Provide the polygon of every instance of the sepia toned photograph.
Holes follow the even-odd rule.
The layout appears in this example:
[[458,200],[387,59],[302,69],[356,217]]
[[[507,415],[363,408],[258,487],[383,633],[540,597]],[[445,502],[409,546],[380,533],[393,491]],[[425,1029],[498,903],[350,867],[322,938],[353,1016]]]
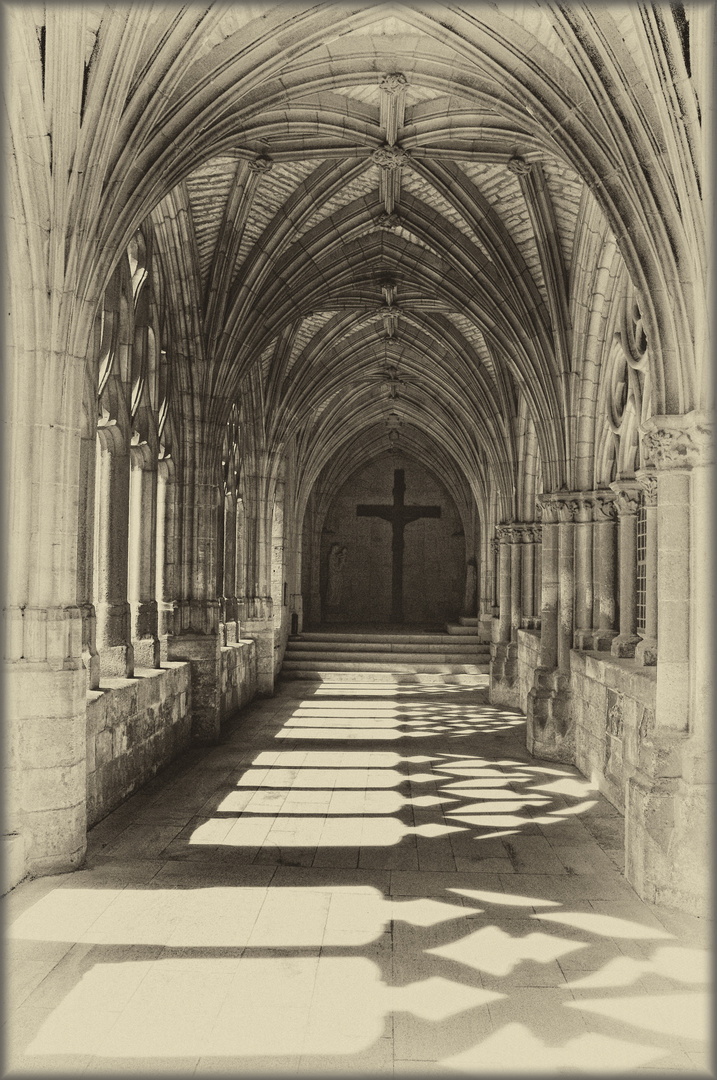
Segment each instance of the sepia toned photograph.
[[713,412],[714,3],[411,2],[5,3],[0,5],[3,59],[3,604],[2,1076],[472,1077],[716,1075],[712,1038]]

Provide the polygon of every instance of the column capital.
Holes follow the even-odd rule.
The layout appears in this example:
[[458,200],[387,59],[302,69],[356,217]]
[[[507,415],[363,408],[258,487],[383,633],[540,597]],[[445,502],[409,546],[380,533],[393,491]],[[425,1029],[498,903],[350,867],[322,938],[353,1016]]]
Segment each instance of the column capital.
[[575,504],[575,521],[578,523],[591,523],[593,519],[593,493],[576,493]]
[[541,515],[544,524],[574,522],[578,509],[578,498],[583,497],[583,493],[577,492],[560,491],[556,492],[544,493],[539,496],[537,501],[541,508]]
[[511,540],[511,529],[512,527],[510,523],[503,523],[496,526],[496,532],[498,543],[509,543]]
[[617,516],[616,496],[613,490],[605,489],[592,492],[593,520],[595,523],[614,521]]
[[642,437],[643,461],[659,470],[688,469],[713,463],[713,434],[714,418],[712,413],[694,411],[681,415],[658,415],[649,418],[639,429]]
[[641,501],[642,487],[638,481],[634,479],[617,480],[610,484],[610,488],[615,494],[615,499],[617,511],[619,517],[636,514],[640,506]]
[[640,470],[636,474],[636,479],[643,491],[643,502],[645,506],[656,506],[657,502],[657,474],[655,469]]

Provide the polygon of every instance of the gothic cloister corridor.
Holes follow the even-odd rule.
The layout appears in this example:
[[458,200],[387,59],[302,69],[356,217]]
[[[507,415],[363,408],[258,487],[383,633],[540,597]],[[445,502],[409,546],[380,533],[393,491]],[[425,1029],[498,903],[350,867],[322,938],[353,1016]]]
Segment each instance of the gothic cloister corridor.
[[8,1073],[243,1074],[507,1074],[707,1072],[709,952],[704,920],[643,902],[622,875],[622,817],[574,767],[534,759],[525,750],[525,719],[516,710],[489,705],[484,687],[282,682],[275,697],[254,703],[225,728],[220,745],[190,750],[90,831],[85,869],[24,883],[5,898],[9,976],[5,1038]]
[[3,447],[3,818],[0,853],[12,995],[3,1021],[17,1073],[338,1072],[570,1073],[708,1070],[708,935],[713,906],[714,385],[713,381],[715,5],[701,1],[602,3],[578,0],[359,0],[96,3],[3,3]]

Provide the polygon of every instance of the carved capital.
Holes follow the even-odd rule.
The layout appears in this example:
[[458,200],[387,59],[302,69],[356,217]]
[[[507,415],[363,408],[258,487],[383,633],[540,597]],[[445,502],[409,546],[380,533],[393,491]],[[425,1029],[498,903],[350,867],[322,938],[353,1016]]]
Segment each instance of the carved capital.
[[578,509],[578,500],[574,498],[564,497],[556,502],[558,522],[562,524],[572,523],[576,520]]
[[636,479],[642,488],[643,492],[643,505],[652,507],[657,505],[657,476],[655,470],[642,470],[636,473]]
[[408,163],[409,156],[406,152],[395,145],[385,145],[375,150],[372,155],[373,162],[385,170],[391,172],[401,168]]
[[579,523],[591,523],[593,519],[593,500],[592,495],[584,494],[580,494],[575,498],[576,507],[575,520]]
[[405,76],[401,73],[390,73],[384,75],[381,79],[379,85],[381,89],[392,95],[397,94],[407,86],[407,81]]
[[611,490],[615,493],[615,500],[618,516],[621,517],[636,514],[640,506],[642,490],[640,484],[634,480],[621,480],[613,482],[610,486]]
[[553,499],[552,494],[546,493],[538,496],[536,503],[540,510],[540,514],[543,524],[547,525],[556,524],[558,520],[557,510],[557,506]]
[[598,491],[593,493],[593,520],[598,523],[603,522],[615,521],[617,517],[617,510],[614,491],[610,490]]
[[639,428],[642,437],[643,459],[648,465],[652,465],[659,470],[693,467],[712,464],[713,460],[712,438],[713,434],[713,418],[711,414],[694,412],[682,415],[653,416]]
[[507,162],[508,169],[513,173],[519,176],[529,174],[532,170],[532,164],[526,161],[521,157],[516,155]]
[[259,156],[253,160],[248,162],[249,171],[255,174],[264,174],[270,172],[273,167],[273,162],[264,156]]
[[511,538],[512,526],[509,524],[501,524],[496,526],[496,532],[499,543],[504,544],[511,542]]

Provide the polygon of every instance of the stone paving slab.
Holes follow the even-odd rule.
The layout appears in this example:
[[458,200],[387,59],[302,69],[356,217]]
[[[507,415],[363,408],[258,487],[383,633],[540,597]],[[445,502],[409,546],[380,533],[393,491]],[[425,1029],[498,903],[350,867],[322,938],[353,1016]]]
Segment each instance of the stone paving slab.
[[[622,818],[572,767],[560,766],[573,786],[550,790],[551,765],[529,758],[521,714],[489,705],[486,693],[471,687],[281,686],[274,698],[255,702],[226,728],[221,746],[193,750],[92,830],[85,869],[22,884],[4,899],[8,941],[7,1066],[12,1075],[112,1073],[136,1075],[466,1073],[575,1071],[616,1073],[706,1072],[710,927],[702,920],[644,903],[614,865]],[[309,715],[310,727],[293,725]]]

